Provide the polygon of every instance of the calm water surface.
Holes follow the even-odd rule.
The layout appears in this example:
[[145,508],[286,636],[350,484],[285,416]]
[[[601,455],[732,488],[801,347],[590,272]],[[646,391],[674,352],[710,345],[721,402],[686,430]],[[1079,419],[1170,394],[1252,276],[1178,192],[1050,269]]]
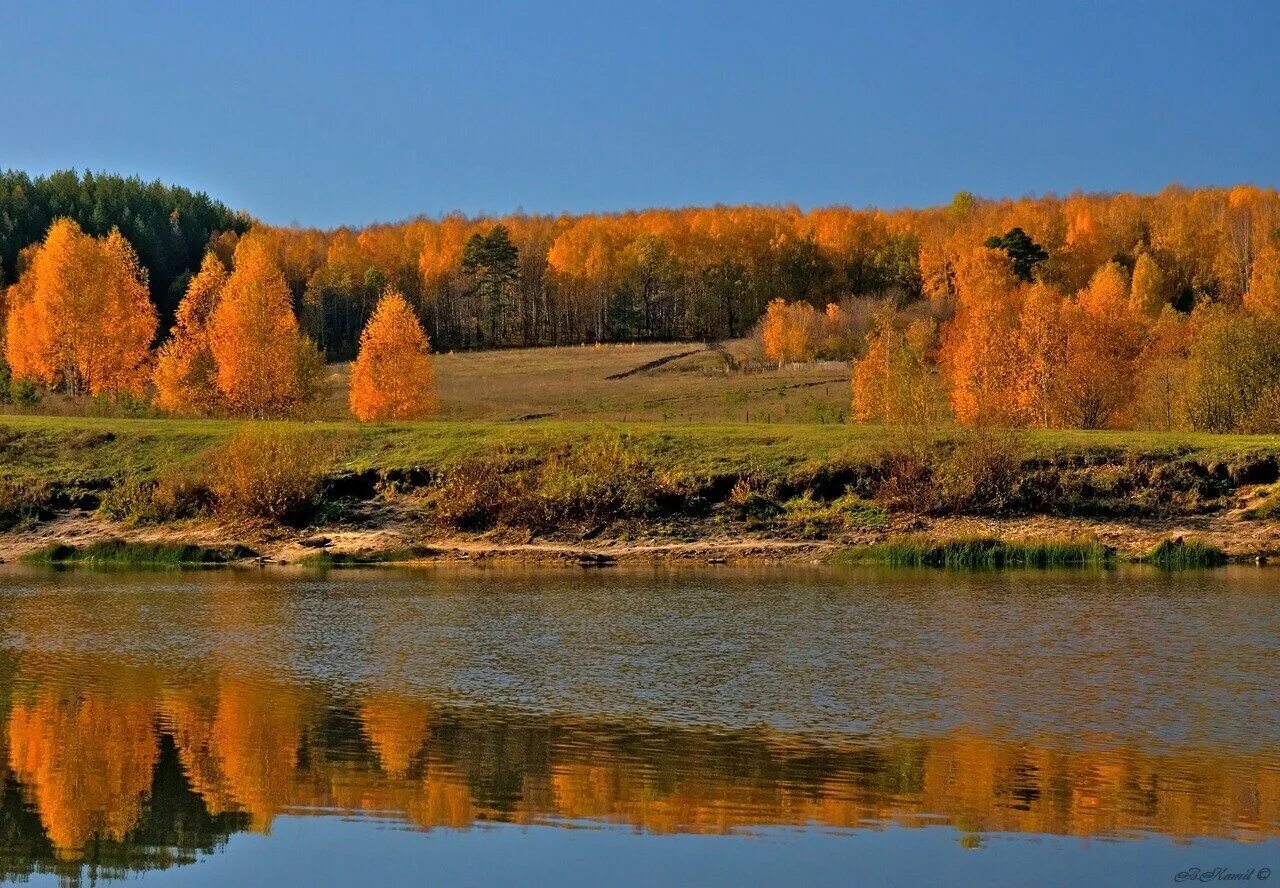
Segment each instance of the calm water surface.
[[1280,874],[1280,573],[1251,569],[1169,575],[1145,571],[958,574],[805,568],[566,571],[476,570],[156,573],[41,572],[0,568],[0,876],[34,882],[99,883],[116,878],[186,885],[469,884],[542,881],[569,884],[1175,884],[1192,872]]

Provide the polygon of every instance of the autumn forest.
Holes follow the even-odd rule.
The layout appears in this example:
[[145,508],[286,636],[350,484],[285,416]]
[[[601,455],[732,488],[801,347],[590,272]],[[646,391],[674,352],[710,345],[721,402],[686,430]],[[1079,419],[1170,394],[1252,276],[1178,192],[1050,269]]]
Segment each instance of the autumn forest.
[[755,339],[762,366],[783,367],[823,360],[852,362],[851,416],[887,423],[1263,432],[1280,430],[1280,193],[1251,187],[1188,189],[1172,186],[1157,194],[1079,194],[992,201],[960,191],[948,205],[925,209],[730,207],[658,209],[578,216],[445,217],[327,231],[266,225],[186,189],[113,176],[67,172],[36,178],[12,171],[0,175],[0,278],[5,342],[0,397],[30,404],[48,393],[145,403],[168,415],[303,416],[322,395],[325,362],[351,361],[350,410],[361,420],[418,419],[435,409],[431,352],[604,342]]

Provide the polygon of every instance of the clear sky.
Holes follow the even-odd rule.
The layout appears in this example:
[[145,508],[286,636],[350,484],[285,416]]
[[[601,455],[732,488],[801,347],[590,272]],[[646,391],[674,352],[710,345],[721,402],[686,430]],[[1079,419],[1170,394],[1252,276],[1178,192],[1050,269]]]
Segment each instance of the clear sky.
[[1168,183],[1280,185],[1280,2],[884,2],[557,2],[337,3],[318,0],[231,2],[77,2],[0,0],[0,166],[44,172],[67,167],[103,169],[194,186],[270,222],[333,226],[461,210],[554,212],[742,202],[900,206],[941,203],[962,187],[990,197],[1083,190],[1155,190]]

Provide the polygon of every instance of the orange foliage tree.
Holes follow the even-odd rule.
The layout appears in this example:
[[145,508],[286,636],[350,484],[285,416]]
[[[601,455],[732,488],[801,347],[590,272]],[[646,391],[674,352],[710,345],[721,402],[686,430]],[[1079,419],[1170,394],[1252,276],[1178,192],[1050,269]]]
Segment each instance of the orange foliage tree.
[[1163,275],[1157,262],[1150,254],[1144,251],[1139,254],[1135,262],[1131,280],[1129,304],[1132,311],[1137,314],[1143,314],[1153,318],[1159,315],[1162,309],[1167,303],[1164,288]]
[[819,323],[817,312],[811,304],[799,302],[791,303],[777,298],[768,304],[760,331],[764,355],[780,367],[786,363],[812,361],[815,356]]
[[76,394],[101,394],[140,393],[148,377],[149,349],[157,327],[157,314],[149,298],[145,275],[132,248],[117,229],[101,240],[86,235],[72,219],[55,220],[19,284],[9,290],[10,309],[6,332],[6,358],[14,377]]
[[235,252],[235,270],[226,281],[208,322],[208,347],[216,368],[213,382],[227,411],[257,418],[295,414],[318,399],[324,370],[323,360],[312,341],[300,332],[292,307],[292,298],[286,280],[270,249],[256,237],[242,238]]
[[361,336],[359,354],[351,369],[349,395],[350,411],[361,421],[411,420],[424,418],[436,409],[435,380],[428,339],[411,307],[397,290],[387,289]]
[[901,329],[891,311],[877,313],[872,322],[872,330],[868,333],[866,353],[854,365],[852,381],[853,394],[852,405],[855,418],[861,421],[877,421],[892,425],[928,428],[941,417],[941,402],[931,357],[936,337],[936,327],[932,319],[917,319]]
[[1021,419],[1016,375],[1018,371],[1016,326],[1021,304],[1021,293],[1008,259],[1002,251],[980,247],[965,256],[955,271],[957,313],[944,331],[940,362],[949,386],[950,399],[955,417],[962,424],[1018,425]]
[[1243,303],[1246,309],[1256,314],[1268,317],[1280,317],[1280,247],[1268,246],[1259,252],[1253,263],[1247,292],[1244,294]]
[[215,382],[217,368],[209,346],[208,325],[228,276],[222,261],[212,251],[205,256],[198,274],[192,278],[177,311],[176,322],[168,342],[159,350],[153,377],[157,406],[170,413],[212,413],[218,408],[219,395]]
[[1026,288],[1019,316],[1016,343],[1015,391],[1021,419],[1031,425],[1048,427],[1057,424],[1059,417],[1058,402],[1062,378],[1066,363],[1067,345],[1062,325],[1063,311],[1061,294],[1047,285],[1038,283]]
[[1057,387],[1061,424],[1092,429],[1126,424],[1136,388],[1136,360],[1143,346],[1143,327],[1129,310],[1129,285],[1123,269],[1113,262],[1100,268],[1074,302],[1063,304],[1062,325],[1066,343],[1066,362]]
[[1133,416],[1137,427],[1168,431],[1174,430],[1181,424],[1183,412],[1183,396],[1187,371],[1188,351],[1193,337],[1188,333],[1189,321],[1167,304],[1158,316],[1148,324],[1143,351],[1137,362],[1138,369]]

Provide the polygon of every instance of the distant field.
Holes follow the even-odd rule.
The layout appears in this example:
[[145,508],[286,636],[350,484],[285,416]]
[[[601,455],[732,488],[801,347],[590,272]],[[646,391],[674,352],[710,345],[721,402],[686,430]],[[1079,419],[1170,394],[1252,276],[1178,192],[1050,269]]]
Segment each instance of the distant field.
[[[783,369],[762,369],[750,357],[750,343],[740,340],[712,349],[699,343],[627,344],[448,353],[435,356],[442,419],[492,420],[575,419],[769,423],[837,423],[843,420],[849,404],[849,366],[834,362]],[[331,419],[345,418],[348,364],[331,366],[331,391],[326,414]]]

